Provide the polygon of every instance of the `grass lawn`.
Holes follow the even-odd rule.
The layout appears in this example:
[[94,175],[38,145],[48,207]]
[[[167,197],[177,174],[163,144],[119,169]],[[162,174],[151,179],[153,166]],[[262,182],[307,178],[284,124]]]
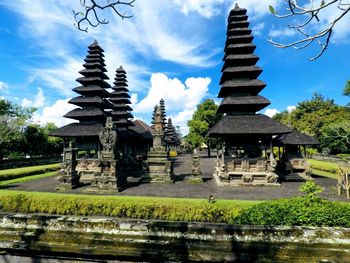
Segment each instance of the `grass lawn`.
[[334,163],[311,159],[306,160],[310,163],[310,166],[314,175],[322,176],[334,179],[337,179],[337,176],[338,164]]
[[0,181],[0,190],[1,188],[1,187],[6,186],[12,184],[21,183],[33,180],[35,180],[39,179],[56,175],[58,173],[55,171],[53,172],[49,172],[41,174],[39,174],[28,176],[18,178],[14,179],[12,179],[4,181]]
[[24,177],[34,175],[43,174],[49,172],[56,171],[60,168],[60,164],[48,164],[50,165],[45,165],[33,166],[18,168],[2,170],[0,170],[0,181],[2,181]]

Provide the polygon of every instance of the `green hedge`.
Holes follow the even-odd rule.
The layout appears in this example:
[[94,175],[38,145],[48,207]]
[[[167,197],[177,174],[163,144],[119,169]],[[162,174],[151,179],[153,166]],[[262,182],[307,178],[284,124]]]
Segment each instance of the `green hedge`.
[[264,202],[259,204],[242,212],[236,219],[236,223],[240,224],[257,225],[275,225],[298,226],[317,226],[340,227],[350,228],[350,203],[332,202],[317,197],[313,198],[301,197],[295,197],[297,198],[274,200],[276,201]]
[[156,219],[174,221],[188,221],[215,222],[232,223],[242,209],[252,206],[260,202],[256,201],[249,201],[219,200],[211,205],[206,199],[159,198],[151,197],[138,197],[104,196],[72,195],[66,194],[44,193],[40,193],[13,191],[0,191],[0,209],[7,212],[34,213],[41,213],[65,215],[76,215],[93,216],[91,215],[134,218],[141,219]]
[[46,165],[34,166],[19,168],[12,169],[0,170],[0,181],[2,181],[14,179],[29,176],[38,174],[42,174],[58,170],[60,166],[59,164],[49,164],[51,165]]

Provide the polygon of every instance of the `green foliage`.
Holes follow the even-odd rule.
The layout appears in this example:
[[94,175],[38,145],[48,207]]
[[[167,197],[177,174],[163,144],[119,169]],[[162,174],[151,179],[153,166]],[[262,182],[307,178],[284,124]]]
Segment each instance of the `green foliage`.
[[276,201],[265,202],[244,210],[236,219],[236,223],[252,225],[274,225],[297,226],[317,226],[340,227],[350,227],[350,203],[333,202],[318,198],[296,197],[297,198],[274,200]]
[[18,178],[24,177],[32,175],[41,174],[53,171],[57,171],[61,165],[57,164],[50,164],[48,165],[32,166],[28,167],[18,168],[12,169],[0,170],[0,181],[3,181]]
[[203,143],[213,143],[208,139],[207,134],[209,130],[222,116],[216,114],[218,107],[212,99],[206,99],[202,104],[197,105],[197,109],[194,113],[191,120],[188,123],[189,129],[189,133],[186,139],[188,143],[189,143],[195,148],[199,146]]
[[269,9],[270,13],[275,14],[275,10],[273,6],[269,5]]
[[299,191],[305,194],[307,198],[313,198],[317,197],[317,195],[321,193],[324,189],[318,185],[313,181],[308,181],[304,183],[299,187]]
[[258,203],[258,201],[251,201],[219,200],[213,204],[209,204],[207,200],[201,199],[164,198],[146,197],[101,196],[57,194],[53,193],[40,193],[13,191],[0,191],[0,210],[8,212],[33,213],[41,213],[67,215],[78,215],[93,216],[91,215],[122,217],[144,219],[157,219],[173,221],[185,221],[218,222],[231,223],[243,208],[246,208]]
[[3,99],[0,99],[0,159],[6,154],[13,151],[16,152],[21,145],[23,145],[24,138],[23,131],[28,124],[28,122],[36,109],[31,107],[23,107],[12,103]]
[[[343,95],[346,96],[350,97],[350,81],[349,79],[346,83],[346,84],[343,91]],[[350,108],[350,101],[347,105],[348,108]]]
[[350,140],[350,125],[349,127],[350,112],[344,107],[335,104],[333,100],[327,99],[318,94],[314,94],[311,100],[306,100],[298,103],[297,107],[289,113],[285,111],[275,115],[274,119],[282,123],[291,127],[296,130],[309,135],[314,136],[320,141],[320,151],[331,154],[346,153],[350,152],[350,145],[347,140]]

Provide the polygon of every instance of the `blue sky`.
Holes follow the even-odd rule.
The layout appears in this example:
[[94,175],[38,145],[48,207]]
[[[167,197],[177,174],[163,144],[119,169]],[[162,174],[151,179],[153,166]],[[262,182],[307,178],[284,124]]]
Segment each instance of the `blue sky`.
[[[97,28],[90,28],[88,33],[78,31],[73,25],[72,10],[81,10],[79,0],[46,0],[26,1],[1,0],[0,5],[0,96],[25,106],[36,106],[38,110],[34,117],[34,121],[41,123],[52,121],[61,126],[71,121],[61,117],[73,107],[66,102],[76,95],[71,89],[79,85],[75,80],[79,75],[88,45],[96,38],[105,51],[107,68],[111,83],[117,68],[121,65],[127,70],[135,117],[140,118],[149,123],[153,108],[162,96],[165,100],[168,115],[172,117],[174,124],[182,126],[186,133],[186,123],[191,116],[197,104],[207,98],[216,98],[219,88],[219,83],[226,29],[227,16],[235,1],[226,0],[166,0],[152,1],[136,0],[134,9],[126,10],[133,14],[132,18],[123,20],[109,13],[102,14],[111,22]],[[240,7],[247,8],[257,47],[255,52],[260,58],[258,64],[264,71],[259,78],[268,84],[261,94],[271,101],[267,114],[287,109],[301,101],[310,98],[315,91],[345,106],[347,98],[341,95],[346,80],[350,79],[349,55],[350,31],[348,16],[337,26],[330,47],[322,57],[312,63],[306,59],[318,53],[319,46],[315,45],[305,50],[277,49],[266,41],[270,37],[283,43],[296,39],[295,33],[288,29],[286,22],[275,18],[267,11],[270,4],[280,11],[283,0],[239,0]],[[321,15],[321,21],[314,28],[327,24],[335,10],[330,10]]]

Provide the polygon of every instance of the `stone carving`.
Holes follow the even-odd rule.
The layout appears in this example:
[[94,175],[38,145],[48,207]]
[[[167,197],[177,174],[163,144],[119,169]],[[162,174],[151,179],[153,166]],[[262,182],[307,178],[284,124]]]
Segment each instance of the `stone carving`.
[[63,160],[60,166],[61,169],[58,172],[58,178],[59,184],[56,189],[59,190],[68,190],[72,189],[76,187],[80,184],[79,180],[79,176],[76,171],[76,167],[77,163],[76,158],[77,153],[77,149],[73,147],[72,143],[70,143],[68,147],[64,148],[63,155]]
[[126,182],[125,177],[123,172],[122,174],[122,168],[121,161],[118,156],[116,157],[115,151],[118,138],[111,117],[107,117],[106,124],[104,129],[99,136],[100,142],[102,146],[102,150],[100,156],[100,160],[91,163],[91,168],[96,170],[91,181],[91,189],[88,191],[109,192],[115,192],[124,189]]
[[197,154],[193,154],[192,159],[192,174],[195,178],[196,177],[202,176],[202,173],[200,165],[200,159],[198,155]]
[[103,159],[114,159],[114,154],[115,148],[117,141],[117,134],[113,127],[112,117],[108,117],[106,122],[105,129],[101,132],[99,136],[100,142],[102,146],[102,152],[101,154]]
[[228,156],[224,156],[224,159],[221,155],[217,157],[217,162],[214,173],[214,178],[218,185],[230,185],[234,186],[245,185],[278,185],[278,175],[275,173],[276,163],[273,158],[271,166],[271,159],[261,158],[247,158],[249,157],[240,158]]

